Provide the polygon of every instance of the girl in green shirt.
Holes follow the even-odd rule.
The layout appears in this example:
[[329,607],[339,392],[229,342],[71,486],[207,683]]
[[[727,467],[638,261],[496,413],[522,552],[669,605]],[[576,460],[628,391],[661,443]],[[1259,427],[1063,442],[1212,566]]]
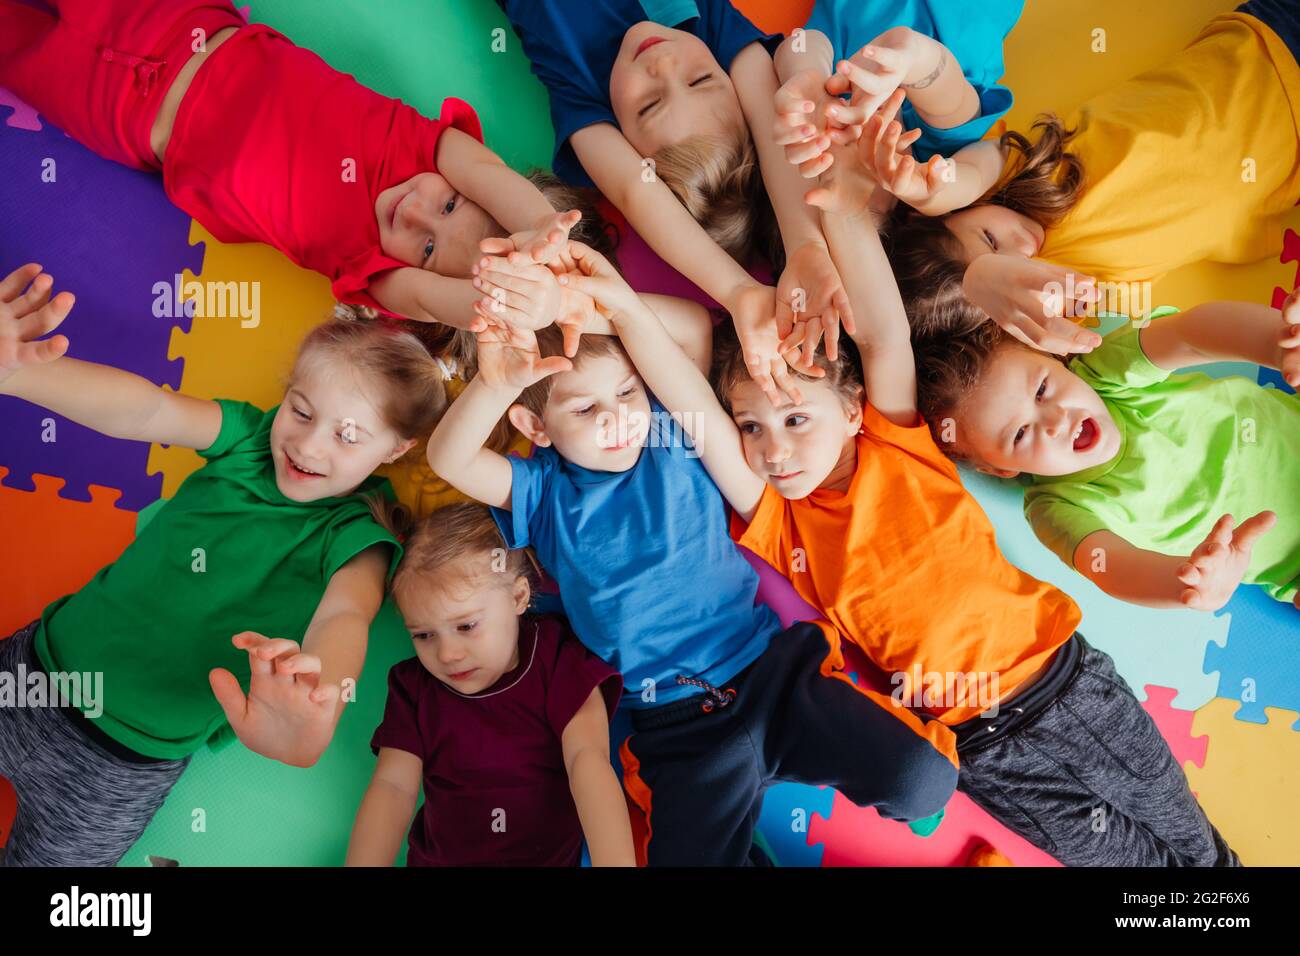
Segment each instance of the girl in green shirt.
[[[0,394],[15,395],[110,436],[195,448],[206,460],[115,562],[102,569],[79,591],[55,601],[36,620],[0,645],[0,771],[16,788],[20,807],[7,846],[6,865],[113,865],[135,842],[196,749],[238,737],[249,749],[293,766],[311,766],[327,748],[343,709],[342,687],[361,672],[369,629],[401,547],[371,514],[374,494],[392,494],[385,481],[370,476],[379,464],[395,460],[432,430],[445,405],[442,375],[415,337],[371,323],[329,322],[310,332],[300,348],[282,404],[268,411],[235,401],[202,399],[168,391],[128,372],[66,357],[67,337],[41,338],[60,326],[75,301],[67,291],[51,298],[52,279],[31,263],[0,281]],[[46,697],[5,694],[5,683],[57,690]]]

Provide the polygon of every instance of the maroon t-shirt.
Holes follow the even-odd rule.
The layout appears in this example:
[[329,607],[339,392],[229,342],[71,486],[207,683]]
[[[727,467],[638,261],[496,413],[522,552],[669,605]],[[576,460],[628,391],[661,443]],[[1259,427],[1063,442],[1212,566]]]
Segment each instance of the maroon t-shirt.
[[370,744],[375,753],[382,747],[405,750],[423,759],[424,802],[410,827],[408,866],[487,865],[578,866],[583,836],[563,759],[561,739],[565,727],[598,685],[612,717],[623,689],[618,673],[588,651],[556,618],[524,617],[520,629],[519,665],[489,688],[469,697],[449,689],[413,657],[391,667],[385,715]]

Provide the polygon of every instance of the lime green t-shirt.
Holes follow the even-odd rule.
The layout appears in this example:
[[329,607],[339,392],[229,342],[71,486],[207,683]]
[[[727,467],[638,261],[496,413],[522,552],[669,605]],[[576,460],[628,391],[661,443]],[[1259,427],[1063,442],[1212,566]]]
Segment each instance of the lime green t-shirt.
[[1293,394],[1262,386],[1241,376],[1214,379],[1200,373],[1171,373],[1151,363],[1140,348],[1139,329],[1128,323],[1106,337],[1097,350],[1074,358],[1069,368],[1100,395],[1121,433],[1121,449],[1111,461],[1067,476],[1032,478],[1025,497],[1025,514],[1041,541],[1071,566],[1077,544],[1094,531],[1108,529],[1140,548],[1171,555],[1187,555],[1204,540],[1219,517],[1229,512],[1239,522],[1265,509],[1277,512],[1278,522],[1255,545],[1245,582],[1259,584],[1275,599],[1292,601],[1300,579],[1300,398]]
[[386,480],[371,477],[352,496],[299,503],[282,496],[276,484],[268,437],[277,408],[265,412],[247,403],[220,400],[223,423],[214,444],[199,453],[209,461],[190,476],[116,561],[100,570],[80,591],[56,600],[44,610],[35,639],[35,652],[46,671],[102,673],[102,715],[92,719],[104,733],[132,750],[151,757],[173,759],[189,755],[207,742],[228,742],[230,728],[208,682],[208,672],[216,666],[232,671],[246,691],[250,674],[247,652],[233,647],[231,637],[244,630],[301,641],[332,574],[355,555],[380,541],[394,545],[390,572],[400,556],[400,546],[372,517],[361,493],[393,494]]

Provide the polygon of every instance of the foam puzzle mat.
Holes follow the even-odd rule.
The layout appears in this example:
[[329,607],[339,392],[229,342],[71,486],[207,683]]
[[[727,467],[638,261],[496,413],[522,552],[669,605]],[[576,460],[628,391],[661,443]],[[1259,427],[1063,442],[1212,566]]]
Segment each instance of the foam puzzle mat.
[[[65,327],[73,355],[127,369],[171,389],[268,405],[277,403],[296,342],[333,307],[326,281],[261,245],[222,245],[167,201],[160,178],[121,167],[92,155],[7,91],[0,90],[0,206],[7,214],[0,240],[0,275],[35,259],[79,300]],[[1300,774],[1300,614],[1247,587],[1218,615],[1146,610],[1114,601],[1039,545],[1022,518],[1020,489],[974,473],[962,474],[992,519],[1009,560],[1070,593],[1084,610],[1083,634],[1111,656],[1163,733],[1210,817],[1248,865],[1300,865],[1300,822],[1293,811]],[[25,624],[52,600],[79,587],[130,543],[140,511],[172,493],[201,460],[189,450],[110,440],[25,402],[0,397],[1,636]],[[190,865],[336,865],[342,862],[356,809],[374,766],[367,742],[382,713],[387,669],[412,651],[391,603],[373,626],[365,672],[328,753],[310,770],[285,767],[236,746],[199,753],[122,866],[143,866],[155,855]],[[319,0],[254,0],[243,12],[268,23],[363,82],[435,116],[442,98],[452,94],[477,105],[489,145],[520,171],[548,165],[551,136],[545,92],[530,72],[517,40],[493,0],[399,0],[362,6],[338,3],[339,14],[324,16]],[[1082,99],[1167,58],[1232,3],[1214,0],[1139,5],[1123,0],[1032,0],[1006,44],[1007,84],[1017,98],[1007,125],[1023,129],[1038,111],[1065,113]],[[827,789],[782,783],[767,792],[759,830],[780,866],[960,865],[978,842],[990,842],[1019,865],[1057,865],[958,793],[935,834],[922,838]],[[1210,297],[1279,302],[1300,278],[1299,209],[1268,260],[1241,268],[1201,264],[1176,271],[1155,285],[1155,301],[1184,307]],[[258,281],[261,317],[256,326],[201,314],[183,303],[185,282]],[[630,236],[620,254],[634,285],[645,291],[693,292]],[[812,0],[735,0],[763,29],[787,31],[805,20]],[[786,582],[764,566],[762,595],[788,620],[809,614]],[[0,779],[0,844],[8,833],[15,807],[14,789]],[[1107,53],[1092,53],[1093,30],[1107,33]],[[177,291],[165,308],[158,284]],[[627,731],[624,713],[615,721],[615,739]]]

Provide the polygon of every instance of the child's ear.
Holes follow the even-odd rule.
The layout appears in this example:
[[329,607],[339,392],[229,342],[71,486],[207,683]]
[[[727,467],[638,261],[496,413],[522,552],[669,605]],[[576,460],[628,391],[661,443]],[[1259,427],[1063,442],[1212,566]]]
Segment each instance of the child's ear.
[[402,457],[417,444],[418,439],[409,439],[398,444],[390,455],[385,459],[386,463],[393,463]]
[[513,594],[515,601],[515,613],[519,615],[523,614],[528,608],[531,602],[531,586],[526,576],[521,575],[516,578],[513,587]]
[[999,478],[1008,479],[1017,477],[1020,473],[1019,471],[1008,470],[1004,469],[998,469],[988,465],[980,464],[975,464],[974,467],[978,472]]
[[512,425],[532,443],[540,447],[549,447],[552,443],[545,432],[543,422],[539,416],[521,404],[512,404],[508,410],[507,416]]

